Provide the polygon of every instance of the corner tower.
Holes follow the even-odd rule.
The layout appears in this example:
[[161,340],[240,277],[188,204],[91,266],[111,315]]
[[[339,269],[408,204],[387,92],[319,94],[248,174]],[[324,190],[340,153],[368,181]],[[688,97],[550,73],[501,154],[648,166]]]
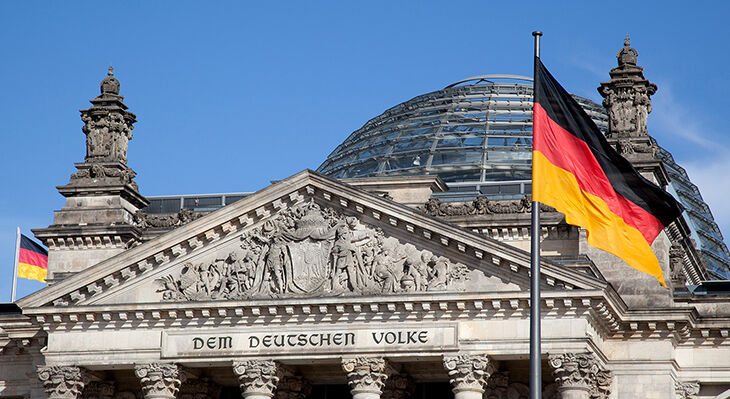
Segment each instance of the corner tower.
[[33,230],[34,234],[48,246],[49,251],[47,280],[50,284],[117,254],[139,241],[141,231],[133,224],[133,216],[136,211],[148,205],[148,200],[139,193],[137,184],[133,180],[135,172],[127,166],[127,151],[136,117],[123,102],[124,97],[119,95],[120,83],[114,76],[111,66],[107,77],[102,80],[100,87],[101,94],[90,101],[93,106],[80,111],[84,125],[82,130],[86,136],[86,155],[83,163],[74,164],[79,171],[71,175],[69,183],[63,186],[57,186],[58,191],[66,198],[66,204],[61,210],[55,211],[53,224],[46,228]]

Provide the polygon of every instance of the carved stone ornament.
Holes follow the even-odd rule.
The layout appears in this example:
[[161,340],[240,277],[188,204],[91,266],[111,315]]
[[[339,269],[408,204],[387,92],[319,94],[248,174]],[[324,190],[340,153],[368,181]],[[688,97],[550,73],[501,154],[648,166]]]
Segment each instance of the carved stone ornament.
[[469,355],[445,356],[443,360],[444,366],[448,373],[453,392],[456,393],[463,391],[484,392],[487,380],[493,371],[493,367],[488,356],[481,354]]
[[610,394],[610,387],[612,380],[612,373],[602,369],[593,354],[587,353],[565,353],[563,354],[553,354],[549,355],[549,362],[553,370],[555,376],[559,391],[574,389],[588,391],[591,398],[608,398]]
[[135,375],[139,378],[143,393],[146,398],[175,398],[179,390],[181,384],[180,371],[178,366],[174,364],[168,364],[153,363],[145,364],[135,365]]
[[50,399],[75,399],[80,398],[85,385],[89,382],[89,378],[85,369],[75,366],[38,366],[37,370],[37,374],[49,398]]
[[136,191],[138,191],[138,185],[132,179],[137,175],[133,170],[124,165],[118,163],[114,164],[108,164],[89,163],[85,164],[77,164],[78,172],[71,175],[69,185],[73,186],[96,185],[130,185]]
[[675,381],[675,393],[677,399],[693,399],[698,394],[700,390],[700,386],[699,382],[695,381],[689,382],[685,382]]
[[115,382],[109,381],[92,381],[87,384],[83,390],[82,399],[112,399],[115,394]]
[[411,376],[401,373],[390,375],[386,381],[381,398],[382,399],[405,399],[410,397],[415,390],[416,385]]
[[[484,196],[480,196],[468,203],[445,203],[435,198],[431,198],[422,206],[418,209],[431,216],[455,216],[478,215],[503,214],[507,214],[530,213],[532,204],[531,196],[527,195],[519,200],[508,200],[492,201]],[[541,204],[540,209],[545,212],[555,212],[554,208]]]
[[261,396],[273,397],[279,382],[282,377],[282,372],[276,361],[271,360],[249,360],[241,362],[233,362],[233,370],[238,379],[243,397],[254,395]]
[[178,227],[186,224],[203,216],[203,213],[194,211],[190,209],[181,209],[178,213],[172,214],[162,214],[164,215],[151,214],[141,211],[137,211],[134,215],[134,224],[142,228],[167,228]]
[[206,378],[201,378],[199,379],[188,379],[181,384],[178,399],[218,399],[221,391],[221,386],[213,382]]
[[509,384],[509,372],[495,372],[490,375],[486,383],[485,396],[486,399],[506,399],[507,391]]
[[381,230],[362,225],[356,217],[346,217],[330,209],[323,209],[311,201],[298,204],[281,212],[257,227],[244,233],[240,238],[240,248],[210,262],[184,264],[179,273],[168,275],[156,280],[163,300],[174,301],[198,301],[214,299],[227,299],[231,300],[293,296],[311,296],[464,290],[464,284],[469,278],[469,269],[461,263],[453,264],[447,258],[436,256],[427,250],[419,250],[410,244],[402,244],[395,238],[386,237]]
[[684,249],[680,242],[676,241],[671,243],[672,244],[669,250],[669,258],[670,272],[671,280],[677,284],[681,285],[686,283],[686,277],[684,273],[684,258],[686,254]]
[[390,374],[392,374],[392,370],[383,357],[367,357],[359,356],[354,358],[346,358],[342,360],[342,368],[347,373],[348,383],[354,396],[361,393],[367,393],[380,395]]
[[306,399],[311,393],[312,386],[303,376],[284,376],[279,382],[275,395],[276,399]]

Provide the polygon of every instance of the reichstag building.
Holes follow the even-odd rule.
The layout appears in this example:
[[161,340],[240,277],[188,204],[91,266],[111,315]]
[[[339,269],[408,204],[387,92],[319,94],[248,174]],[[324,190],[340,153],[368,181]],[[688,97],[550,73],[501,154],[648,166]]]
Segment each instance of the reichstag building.
[[[145,197],[134,181],[136,173],[127,166],[128,145],[136,118],[120,94],[120,82],[110,73],[101,83],[101,92],[81,114],[87,156],[58,191],[67,200],[50,225],[32,231],[48,248],[48,287],[0,309],[0,398],[209,399],[247,398],[464,399],[513,399],[528,398],[530,225],[531,199],[532,79],[513,75],[484,75],[466,79],[392,107],[343,139],[316,171],[306,170],[254,193],[232,191],[228,194]],[[682,217],[665,229],[653,244],[670,289],[666,289],[612,255],[587,245],[585,230],[566,224],[562,215],[550,207],[541,207],[542,367],[544,399],[730,398],[730,255],[711,212],[685,171],[646,129],[656,85],[646,79],[628,40],[617,54],[617,64],[598,87],[604,104],[574,96],[610,141],[644,176],[664,187],[687,208]]]

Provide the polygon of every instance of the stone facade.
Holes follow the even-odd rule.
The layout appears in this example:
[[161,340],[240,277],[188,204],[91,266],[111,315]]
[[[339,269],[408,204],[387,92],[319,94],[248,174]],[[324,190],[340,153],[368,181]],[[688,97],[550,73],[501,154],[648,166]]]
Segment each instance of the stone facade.
[[[20,309],[0,315],[0,398],[79,398],[302,399],[350,395],[358,399],[439,397],[509,399],[528,396],[529,312],[529,223],[530,198],[496,202],[482,196],[470,202],[445,204],[429,198],[430,193],[447,188],[435,177],[413,177],[414,187],[408,188],[408,178],[337,181],[306,170],[219,210],[203,215],[182,213],[158,218],[138,212],[146,202],[133,182],[134,172],[126,167],[127,147],[135,117],[122,105],[118,81],[110,74],[102,83],[102,94],[92,108],[83,111],[88,155],[69,185],[59,189],[69,199],[50,227],[35,231],[50,247],[49,272],[56,283],[17,302]],[[584,231],[565,224],[560,214],[546,207],[541,235],[546,248],[541,261],[543,378],[543,398],[711,398],[730,390],[730,311],[726,297],[696,298],[682,294],[685,283],[700,284],[704,273],[681,226],[661,235],[653,247],[674,289],[659,288],[654,279],[636,274],[617,258],[587,246]],[[642,78],[620,89],[629,75],[636,77],[636,52],[627,44],[619,55],[619,67],[605,86],[608,107],[633,107],[633,130],[624,133],[624,119],[610,126],[616,139],[647,139],[640,120],[650,111],[635,108],[647,104],[623,98],[632,90],[642,86],[647,100],[655,89]],[[655,181],[662,181],[651,159],[639,160]],[[86,221],[104,214],[96,225]]]

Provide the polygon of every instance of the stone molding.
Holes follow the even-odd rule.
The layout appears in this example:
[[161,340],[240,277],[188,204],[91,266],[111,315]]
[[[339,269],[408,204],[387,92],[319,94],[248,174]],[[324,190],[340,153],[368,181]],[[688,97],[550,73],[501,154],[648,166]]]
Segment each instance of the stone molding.
[[179,366],[175,364],[157,363],[152,363],[148,364],[141,364],[135,365],[135,374],[139,379],[145,398],[175,398],[179,391],[182,380]]
[[112,381],[91,381],[84,387],[82,396],[80,397],[83,399],[112,399],[115,394],[116,384]]
[[251,395],[273,397],[280,381],[283,376],[281,368],[278,363],[272,360],[248,360],[244,361],[236,361],[232,364],[234,373],[238,379],[241,392],[244,398]]
[[[465,256],[475,258],[477,263],[487,260],[496,266],[512,268],[517,274],[513,280],[529,280],[527,275],[529,260],[523,252],[507,247],[490,247],[496,244],[486,243],[477,235],[471,236],[462,229],[419,215],[416,211],[405,206],[376,198],[361,190],[344,186],[329,186],[339,184],[307,171],[287,179],[289,184],[277,184],[266,189],[258,195],[249,197],[232,206],[211,215],[212,219],[202,218],[210,224],[206,227],[198,223],[192,223],[178,230],[192,230],[183,237],[179,234],[165,236],[170,241],[166,248],[159,249],[151,245],[144,245],[128,250],[130,257],[138,259],[123,267],[104,268],[108,273],[93,280],[87,278],[85,283],[74,291],[63,293],[44,302],[50,306],[67,306],[91,299],[128,280],[150,272],[221,240],[232,234],[269,219],[273,214],[314,198],[328,208],[346,209],[374,222],[385,221],[390,229],[398,229],[421,240],[425,239],[455,250]],[[554,269],[553,265],[546,263],[542,274],[547,284],[549,279],[556,285],[575,286],[576,284],[590,286],[598,284],[594,279],[577,272],[567,277],[564,269]],[[308,180],[304,186],[291,191],[287,188],[303,180]],[[97,285],[100,290],[88,291],[86,286]],[[253,200],[270,198],[268,202],[256,204]],[[54,295],[55,290],[51,290],[45,295]],[[116,284],[110,284],[106,282],[115,280]],[[55,287],[66,287],[66,283]],[[242,212],[241,208],[250,208]]]
[[610,394],[610,387],[613,377],[611,372],[605,370],[591,353],[563,353],[561,354],[550,354],[548,358],[550,366],[553,367],[553,374],[556,378],[556,382],[559,391],[574,390],[579,390],[588,392],[591,398],[600,399],[607,399]]
[[675,381],[675,389],[676,399],[692,399],[696,397],[700,390],[700,385],[698,381],[683,382],[681,381]]
[[463,391],[469,391],[483,393],[488,379],[494,370],[492,362],[486,354],[461,354],[454,356],[444,356],[443,361],[444,366],[448,373],[453,392],[456,393]]
[[301,376],[284,376],[279,381],[275,394],[275,399],[306,399],[311,393],[312,387],[308,380]]
[[347,374],[348,383],[352,392],[353,396],[360,393],[367,393],[381,395],[386,382],[389,376],[393,373],[393,369],[383,357],[374,357],[359,356],[352,358],[342,358],[342,368]]
[[410,375],[402,373],[391,374],[386,381],[381,395],[381,399],[407,399],[412,395],[416,387],[415,383]]
[[80,398],[85,386],[89,383],[90,377],[85,369],[77,366],[37,366],[37,373],[38,377],[42,383],[46,393],[49,399],[75,399]]

